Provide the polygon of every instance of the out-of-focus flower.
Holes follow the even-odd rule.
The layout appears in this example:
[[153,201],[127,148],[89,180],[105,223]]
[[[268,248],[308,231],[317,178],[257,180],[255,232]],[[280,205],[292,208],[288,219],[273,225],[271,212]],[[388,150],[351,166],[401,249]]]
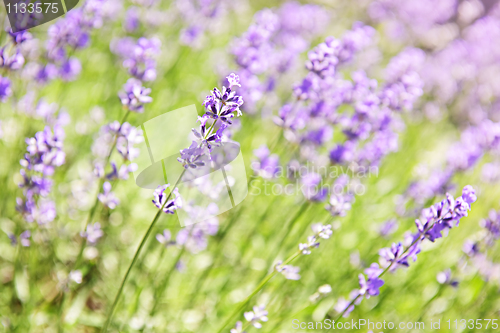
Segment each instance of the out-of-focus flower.
[[151,89],[142,86],[142,82],[134,78],[130,78],[127,82],[123,87],[123,92],[120,92],[119,95],[122,105],[128,110],[135,112],[140,113],[144,112],[144,104],[151,103],[153,99],[149,96]]
[[394,233],[398,228],[398,224],[396,220],[397,219],[391,219],[380,225],[379,229],[379,233],[382,237],[386,237]]
[[4,77],[0,76],[0,101],[2,102],[6,102],[8,98],[12,95],[11,83],[9,79],[6,77]]
[[295,266],[289,265],[283,265],[283,261],[278,261],[275,266],[276,271],[283,274],[283,275],[286,279],[293,280],[299,280],[301,276],[300,277],[299,271],[300,273],[300,268]]
[[307,243],[299,243],[299,250],[302,254],[306,255],[310,254],[312,249],[319,247],[320,243],[318,238],[329,239],[332,233],[331,227],[332,228],[331,224],[324,225],[318,223],[312,225],[312,229],[314,233],[314,235],[308,237]]
[[[20,234],[19,237],[19,241],[23,247],[28,247],[30,246],[30,242],[31,232],[28,230],[26,230]],[[13,234],[8,234],[8,236],[11,241],[11,245],[15,246],[16,245],[18,244],[18,238]]]
[[89,224],[86,229],[86,231],[79,233],[82,237],[87,239],[88,243],[93,245],[97,243],[98,241],[104,234],[101,228],[101,226],[99,222],[97,222],[93,224]]
[[256,328],[261,328],[262,326],[261,322],[267,322],[268,320],[268,316],[267,318],[268,313],[265,309],[265,305],[261,305],[259,306],[255,306],[253,307],[253,311],[245,312],[244,315],[245,319],[252,325]]
[[245,331],[243,331],[243,325],[241,321],[238,321],[235,326],[236,327],[232,329],[231,328],[230,333],[245,333]]
[[157,233],[156,238],[158,242],[166,247],[170,246],[175,244],[175,241],[172,241],[172,237],[171,232],[167,229],[165,229],[162,234],[158,234]]
[[82,272],[79,270],[74,270],[69,273],[69,280],[73,281],[78,284],[81,284],[83,279]]
[[459,283],[457,280],[452,279],[451,274],[451,270],[449,269],[445,270],[445,271],[438,273],[436,278],[439,283],[449,285],[453,287],[457,287]]
[[112,185],[108,182],[103,183],[103,193],[99,193],[98,196],[99,201],[109,208],[112,209],[117,208],[115,207],[119,204],[119,200],[111,190]]
[[160,40],[156,38],[146,39],[148,38],[141,37],[136,41],[131,40],[133,39],[127,38],[121,39],[113,42],[111,46],[111,50],[123,58],[123,66],[128,69],[129,74],[142,81],[152,81],[156,79],[156,62],[155,58],[159,55],[161,44]]
[[256,156],[257,160],[253,162],[251,166],[256,173],[260,176],[265,179],[271,179],[276,177],[280,170],[279,157],[275,154],[271,155],[269,150],[266,145],[262,145],[262,146],[254,151],[254,155]]

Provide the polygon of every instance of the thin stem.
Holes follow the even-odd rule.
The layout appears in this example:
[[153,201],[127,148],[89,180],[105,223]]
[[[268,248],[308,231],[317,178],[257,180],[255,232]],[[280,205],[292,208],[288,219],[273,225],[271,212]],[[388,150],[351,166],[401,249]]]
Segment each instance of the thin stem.
[[[84,228],[85,230],[92,220],[98,205],[99,201],[97,194],[96,198],[87,218]],[[107,156],[104,166],[106,166],[109,162],[113,151],[116,146],[118,138],[118,133],[115,137],[114,142]],[[82,241],[80,248],[79,253],[75,262],[75,267],[78,265],[82,258],[83,252],[85,248],[86,242]],[[118,131],[119,132],[130,113],[130,110],[127,110],[120,124]],[[104,183],[104,178],[100,180],[98,188],[98,194],[100,191]]]
[[111,321],[114,310],[116,306],[123,291],[125,284],[134,265],[137,260],[142,249],[153,229],[155,225],[163,211],[164,206],[166,205],[172,195],[173,191],[177,186],[183,176],[186,170],[184,169],[162,206],[157,212],[148,229],[143,237],[141,242],[138,247],[125,275],[120,286],[107,318],[101,332],[105,333]]
[[[396,261],[400,258],[414,245],[419,241],[421,241],[421,236],[426,234],[435,224],[441,221],[441,218],[433,223],[422,232],[420,234],[401,254],[401,255],[393,259],[388,267],[386,267],[382,273],[378,276],[378,278],[382,277],[393,265]],[[345,313],[355,302],[362,295],[358,294],[349,304],[342,312],[339,316],[335,321],[336,322],[340,320]]]
[[[159,304],[158,300],[161,299],[162,296],[168,285],[168,283],[172,274],[180,260],[182,256],[185,252],[186,248],[185,243],[180,250],[171,267],[159,287],[159,294],[157,298],[156,297],[155,302],[151,311],[150,314],[152,317],[156,312],[157,308]],[[192,229],[189,234],[188,239],[191,235]]]
[[[240,313],[247,304],[264,286],[270,279],[276,275],[277,271],[273,268],[273,271],[267,274],[267,275],[259,284],[249,296],[243,301],[240,304],[227,319],[217,332],[220,333],[224,330],[226,326],[228,326],[232,319],[234,317]],[[302,252],[299,250],[282,263],[283,266],[288,264],[301,255]]]

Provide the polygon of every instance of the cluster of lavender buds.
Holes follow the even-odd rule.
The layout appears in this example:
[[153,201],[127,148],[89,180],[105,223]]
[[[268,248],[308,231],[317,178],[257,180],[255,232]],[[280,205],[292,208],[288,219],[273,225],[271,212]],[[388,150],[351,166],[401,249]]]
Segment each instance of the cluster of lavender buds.
[[491,258],[488,257],[488,249],[492,248],[500,238],[500,213],[494,210],[491,210],[488,217],[479,222],[483,229],[474,239],[470,239],[466,241],[463,247],[463,250],[479,273],[486,281],[496,281],[496,283],[500,284],[500,263],[493,262]]
[[11,70],[18,70],[22,68],[25,62],[25,59],[21,51],[21,44],[28,41],[32,38],[31,34],[23,32],[14,33],[10,30],[8,30],[10,38],[8,39],[7,44],[0,48],[0,67],[4,69]]
[[488,14],[476,20],[462,31],[458,37],[430,56],[422,73],[426,84],[426,88],[433,97],[434,105],[428,105],[430,112],[434,109],[444,109],[449,106],[453,105],[455,110],[454,116],[459,121],[467,120],[475,124],[487,118],[498,121],[498,107],[500,99],[500,89],[497,84],[494,73],[500,70],[500,50],[495,42],[500,36],[500,5],[496,3],[496,8],[491,9]]
[[118,171],[116,164],[112,162],[112,172],[106,175],[104,171],[104,161],[108,156],[115,143],[116,148],[124,162],[132,161],[138,156],[139,152],[135,145],[143,141],[142,130],[134,127],[127,122],[121,124],[117,120],[103,126],[102,127],[99,134],[96,138],[92,147],[92,151],[97,160],[95,164],[95,174],[100,178],[105,177],[110,180],[115,179],[128,179],[128,172],[133,172],[137,166],[133,163],[128,165],[123,164]]
[[278,98],[275,92],[279,83],[278,78],[286,74],[291,76],[295,71],[299,55],[309,47],[309,41],[320,34],[327,24],[329,17],[328,13],[320,6],[310,4],[302,5],[298,2],[292,1],[284,4],[278,9],[264,9],[254,14],[254,22],[242,36],[234,40],[231,51],[239,68],[237,70],[244,85],[240,92],[248,104],[249,112],[256,113],[256,106],[262,107],[263,112],[278,107],[277,102]]
[[[259,306],[254,306],[253,311],[245,312],[244,316],[248,323],[249,324],[245,326],[252,325],[258,329],[262,328],[262,322],[268,322],[268,311],[266,311],[264,305]],[[245,333],[242,321],[237,321],[235,328],[231,329],[229,333]]]
[[457,287],[459,284],[460,283],[456,280],[452,278],[451,270],[450,269],[446,269],[446,270],[437,274],[436,278],[439,283],[443,285],[448,285],[453,287]]
[[268,147],[264,144],[253,152],[257,159],[252,162],[251,166],[255,173],[259,176],[265,179],[271,179],[276,178],[280,170],[279,157],[275,154],[270,154]]
[[[417,74],[425,59],[424,51],[413,48],[406,49],[392,59],[385,70],[386,79],[384,85],[379,89],[377,81],[368,77],[363,69],[350,73],[351,80],[346,80],[341,70],[356,60],[356,54],[368,49],[372,46],[375,35],[375,29],[357,22],[351,30],[346,32],[340,40],[330,36],[308,54],[309,59],[306,64],[309,72],[306,76],[294,89],[296,101],[284,105],[275,119],[276,123],[284,129],[285,138],[292,142],[300,145],[301,158],[322,166],[329,160],[331,164],[347,166],[353,165],[359,168],[367,168],[377,166],[385,155],[398,150],[398,133],[403,127],[400,115],[403,110],[412,110],[414,103],[423,93],[422,89],[423,83]],[[354,196],[350,188],[357,180],[346,175],[335,180],[334,187],[344,187],[344,191],[333,191],[327,209],[335,216],[344,216],[354,200]],[[327,192],[320,185],[322,178],[318,175],[305,174],[302,181],[308,188],[316,189],[312,195],[305,194],[308,200],[319,201],[326,199]],[[343,138],[339,142],[331,143],[334,128],[338,128],[342,133]]]
[[301,277],[299,273],[300,272],[300,268],[296,266],[288,265],[283,265],[283,261],[278,261],[275,265],[275,270],[283,275],[286,279],[291,280],[299,280]]
[[307,255],[311,254],[311,249],[319,247],[320,243],[319,242],[320,239],[329,239],[333,232],[332,229],[332,225],[328,224],[323,226],[320,222],[311,226],[314,233],[314,235],[308,237],[307,243],[299,243],[299,250],[302,254]]
[[243,98],[237,94],[233,87],[236,86],[241,87],[239,80],[239,76],[232,73],[226,78],[229,84],[227,88],[224,86],[221,92],[217,87],[213,89],[210,95],[206,97],[203,103],[206,110],[205,114],[199,118],[200,125],[199,129],[192,129],[197,141],[193,141],[190,147],[181,150],[178,160],[186,168],[196,168],[204,165],[202,158],[210,153],[213,145],[217,145],[222,142],[224,131],[233,124],[232,119],[242,115],[240,108],[243,103]]
[[362,274],[359,275],[359,282],[360,288],[352,291],[349,300],[340,299],[335,309],[345,317],[354,309],[354,305],[359,304],[363,298],[368,298],[371,296],[376,296],[380,293],[379,289],[385,282],[380,278],[388,271],[392,272],[402,267],[408,267],[411,261],[415,262],[420,251],[422,242],[427,239],[432,242],[439,238],[443,237],[443,232],[459,225],[460,219],[467,216],[468,212],[471,208],[471,204],[477,200],[474,190],[469,184],[462,189],[462,196],[455,199],[447,193],[446,199],[441,202],[423,210],[421,214],[421,218],[415,221],[417,229],[417,233],[407,233],[404,246],[402,243],[393,243],[390,248],[384,248],[379,251],[380,258],[379,263],[372,263],[370,267],[365,270],[366,277]]
[[56,124],[52,130],[48,125],[44,130],[36,133],[34,138],[26,139],[27,148],[27,152],[24,157],[20,162],[22,168],[20,172],[24,180],[18,186],[23,189],[24,198],[17,198],[17,210],[23,215],[27,222],[36,222],[41,225],[51,222],[56,217],[55,204],[48,198],[52,185],[52,181],[50,177],[54,172],[56,167],[63,165],[65,161],[65,154],[63,151],[64,130],[60,124]]
[[[119,204],[119,200],[112,190],[112,184],[108,181],[117,180],[124,180],[128,179],[130,173],[137,169],[137,164],[129,163],[139,155],[139,150],[134,145],[143,141],[142,130],[136,128],[125,122],[121,125],[117,120],[102,127],[98,136],[95,140],[91,150],[96,158],[94,162],[94,173],[97,178],[103,180],[103,192],[98,194],[97,199],[109,209],[114,209]],[[122,159],[122,163],[119,169],[114,161],[110,161],[111,169],[107,174],[105,170],[106,164],[111,156],[112,150],[115,147]]]
[[123,59],[123,66],[128,69],[129,74],[141,81],[154,81],[157,75],[156,70],[156,62],[155,58],[160,54],[161,48],[161,41],[156,38],[152,38],[148,39],[141,36],[136,42],[133,38],[128,37],[112,41],[111,46],[111,51],[119,56]]
[[411,183],[404,195],[404,200],[408,201],[411,200],[417,204],[417,208],[428,200],[438,195],[442,195],[447,191],[453,188],[452,178],[455,174],[472,169],[480,160],[483,155],[488,152],[497,152],[500,147],[500,124],[486,119],[476,126],[470,126],[462,132],[460,140],[452,145],[448,151],[448,160],[445,166],[441,169],[436,169],[431,172],[428,177]]
[[79,59],[70,56],[74,51],[88,47],[90,43],[92,30],[101,28],[105,20],[113,19],[120,4],[116,1],[86,0],[83,5],[68,12],[64,17],[48,28],[48,38],[46,42],[46,54],[47,62],[30,63],[27,70],[34,79],[40,83],[45,83],[58,77],[66,81],[71,81],[76,79],[81,70],[81,65]]

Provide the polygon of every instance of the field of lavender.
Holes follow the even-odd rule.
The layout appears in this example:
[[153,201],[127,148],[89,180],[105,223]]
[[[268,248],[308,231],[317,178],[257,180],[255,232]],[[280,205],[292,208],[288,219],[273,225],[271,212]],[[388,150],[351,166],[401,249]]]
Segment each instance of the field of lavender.
[[21,15],[13,31],[4,9],[1,13],[0,58],[0,328],[6,332],[320,332],[334,330],[369,332],[496,332],[500,330],[500,84],[500,2],[493,0],[318,0],[313,2],[244,0],[84,0],[60,18],[24,31],[32,16]]

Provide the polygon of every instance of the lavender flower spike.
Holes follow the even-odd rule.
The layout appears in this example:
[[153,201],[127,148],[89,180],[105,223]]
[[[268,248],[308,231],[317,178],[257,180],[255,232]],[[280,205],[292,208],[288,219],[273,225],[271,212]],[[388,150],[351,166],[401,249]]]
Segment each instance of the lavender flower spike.
[[[409,234],[407,238],[408,244],[406,248],[401,243],[397,243],[392,244],[391,248],[384,248],[379,251],[381,268],[377,263],[373,263],[370,267],[365,270],[367,278],[362,274],[359,275],[359,282],[360,288],[356,289],[351,292],[350,302],[343,299],[339,300],[336,309],[342,316],[346,317],[363,298],[367,298],[379,295],[379,288],[384,285],[384,281],[380,278],[388,271],[394,271],[401,267],[408,267],[410,264],[410,259],[415,262],[420,251],[420,246],[423,241],[428,240],[433,242],[437,239],[442,237],[441,232],[446,229],[450,229],[457,226],[461,218],[466,216],[471,204],[477,200],[474,189],[469,185],[463,188],[461,197],[454,199],[451,195],[447,194],[446,199],[441,202],[423,210],[421,219],[416,220],[417,232],[413,234]],[[448,284],[454,286],[459,282],[452,280],[450,271],[438,274],[438,281],[443,284]]]

